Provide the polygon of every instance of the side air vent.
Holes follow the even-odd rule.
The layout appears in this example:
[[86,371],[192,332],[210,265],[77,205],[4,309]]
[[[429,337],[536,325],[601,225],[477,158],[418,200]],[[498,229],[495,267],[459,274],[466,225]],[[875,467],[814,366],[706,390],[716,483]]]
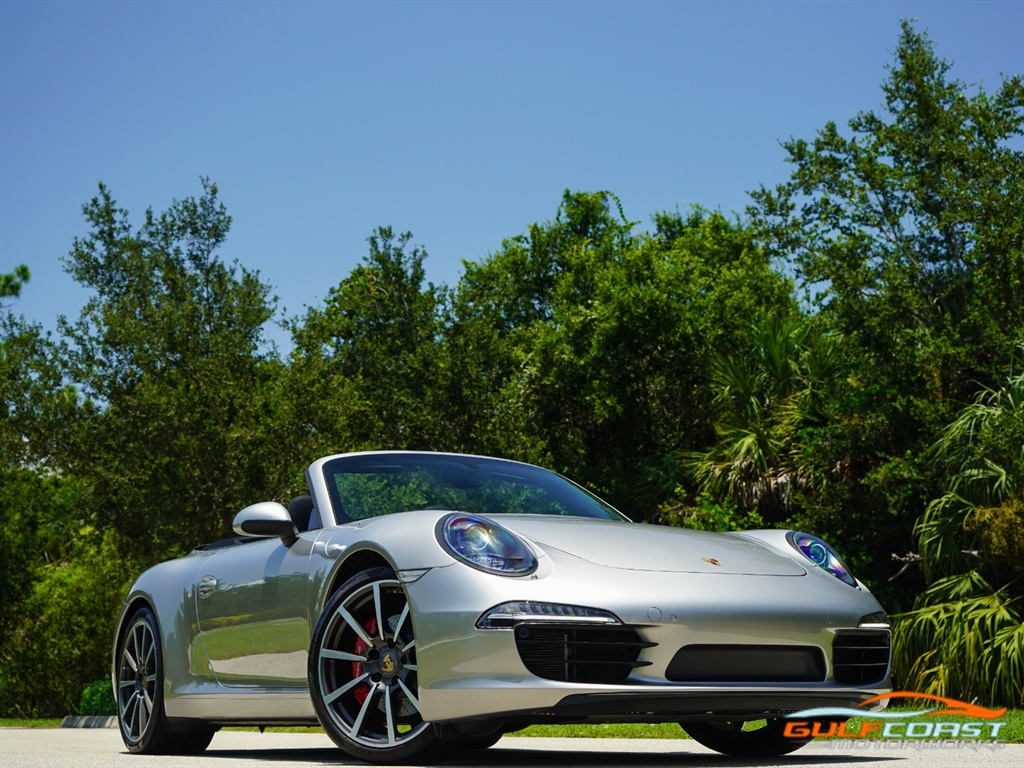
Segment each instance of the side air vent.
[[580,683],[614,683],[624,681],[635,667],[649,666],[650,662],[637,661],[641,650],[657,644],[643,642],[635,630],[620,626],[577,626],[561,624],[524,623],[515,627],[515,638],[520,657],[528,670],[533,674],[544,679]]
[[888,670],[890,657],[890,632],[885,630],[851,630],[837,632],[833,641],[833,672],[835,682],[848,685],[866,685],[880,682],[885,678]]

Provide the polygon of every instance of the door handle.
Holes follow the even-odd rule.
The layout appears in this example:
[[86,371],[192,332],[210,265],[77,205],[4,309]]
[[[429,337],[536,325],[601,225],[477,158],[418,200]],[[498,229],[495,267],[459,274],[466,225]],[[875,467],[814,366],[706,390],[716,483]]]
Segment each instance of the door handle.
[[217,581],[215,577],[207,575],[202,578],[199,583],[198,592],[200,599],[204,599],[207,598],[214,593],[217,585]]

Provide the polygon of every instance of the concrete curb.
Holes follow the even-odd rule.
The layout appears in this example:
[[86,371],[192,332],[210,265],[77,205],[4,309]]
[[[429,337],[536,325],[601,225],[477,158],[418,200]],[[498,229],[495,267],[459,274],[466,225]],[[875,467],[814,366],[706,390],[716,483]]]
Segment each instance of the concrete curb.
[[61,728],[117,728],[117,718],[113,716],[65,716],[61,723]]

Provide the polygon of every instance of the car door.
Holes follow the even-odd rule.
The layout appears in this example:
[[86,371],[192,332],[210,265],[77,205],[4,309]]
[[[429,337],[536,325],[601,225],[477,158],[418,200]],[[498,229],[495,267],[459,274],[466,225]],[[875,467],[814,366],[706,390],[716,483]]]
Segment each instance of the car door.
[[220,684],[233,687],[275,687],[298,688],[307,686],[306,664],[311,625],[308,603],[310,556],[319,531],[304,532],[288,547],[278,537],[243,539],[214,553],[199,572],[196,588],[198,620],[202,644],[210,667]]

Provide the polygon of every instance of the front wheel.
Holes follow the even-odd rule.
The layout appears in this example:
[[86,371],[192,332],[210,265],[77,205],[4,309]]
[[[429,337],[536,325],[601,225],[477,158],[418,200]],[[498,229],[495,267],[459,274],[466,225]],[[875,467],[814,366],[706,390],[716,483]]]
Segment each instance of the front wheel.
[[706,747],[723,754],[738,757],[768,757],[784,755],[797,750],[809,743],[808,739],[793,738],[784,735],[785,721],[781,719],[768,720],[717,722],[691,722],[681,723],[682,728],[696,741]]
[[482,736],[469,736],[449,739],[448,737],[442,740],[449,746],[449,750],[454,754],[459,754],[465,752],[482,751],[488,749],[498,743],[504,734],[500,731]]
[[119,728],[123,741],[130,752],[144,754],[197,754],[206,749],[213,737],[213,730],[189,732],[176,732],[169,729],[164,713],[163,698],[163,686],[164,680],[162,650],[155,616],[150,608],[144,607],[136,611],[127,623],[118,643],[117,670],[116,674],[117,688],[116,693]]
[[313,632],[308,665],[309,687],[316,712],[325,731],[339,747],[353,756],[373,763],[392,763],[440,757],[445,745],[437,736],[433,727],[422,719],[418,702],[416,644],[410,606],[403,586],[389,568],[373,568],[362,572],[345,583],[328,601]]

